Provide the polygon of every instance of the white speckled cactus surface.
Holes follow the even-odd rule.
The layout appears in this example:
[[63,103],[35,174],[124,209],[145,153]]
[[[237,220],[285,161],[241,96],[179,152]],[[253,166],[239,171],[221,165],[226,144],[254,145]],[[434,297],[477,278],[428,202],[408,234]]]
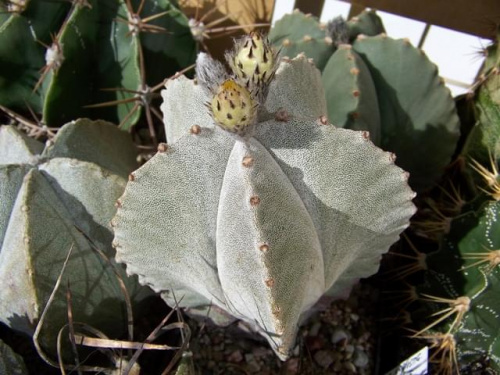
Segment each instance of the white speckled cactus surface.
[[[345,298],[355,282],[378,271],[380,259],[407,226],[415,210],[412,200],[414,194],[407,184],[408,174],[394,164],[394,156],[374,146],[366,132],[335,128],[326,118],[326,104],[319,71],[303,57],[278,61],[276,54],[257,33],[236,44],[235,51],[227,55],[233,72],[227,75],[220,64],[205,55],[198,57],[197,81],[181,77],[167,83],[162,106],[168,145],[161,145],[158,154],[131,175],[113,222],[118,261],[126,264],[128,273],[138,275],[141,282],[160,292],[169,305],[179,304],[194,315],[207,315],[220,325],[239,319],[265,337],[280,359],[286,359],[293,347],[299,324],[321,297]],[[246,49],[247,58],[242,58],[241,49]],[[262,64],[263,60],[272,59],[272,64]]]

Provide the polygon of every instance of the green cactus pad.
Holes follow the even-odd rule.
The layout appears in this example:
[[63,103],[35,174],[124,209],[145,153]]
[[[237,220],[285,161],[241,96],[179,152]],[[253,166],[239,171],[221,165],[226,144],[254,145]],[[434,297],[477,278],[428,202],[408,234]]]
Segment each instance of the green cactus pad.
[[326,28],[319,23],[318,19],[310,15],[306,15],[298,11],[294,11],[293,14],[286,14],[282,19],[278,20],[270,31],[269,36],[270,42],[278,48],[281,48],[281,55],[293,58],[299,54],[304,53],[308,58],[312,58],[317,68],[321,71],[334,51],[331,38],[329,38],[326,32]]
[[356,130],[369,130],[371,140],[377,145],[380,145],[381,125],[377,94],[370,72],[363,61],[357,53],[353,51],[350,45],[341,45],[332,56],[323,70],[322,79],[325,90],[329,119],[335,126]]
[[[0,159],[1,193],[0,218],[1,249],[0,254],[0,276],[7,282],[0,292],[0,320],[12,328],[32,334],[58,277],[69,249],[74,248],[62,281],[71,283],[74,319],[94,326],[112,335],[124,334],[127,320],[123,294],[112,268],[93,250],[84,233],[109,257],[113,256],[111,245],[112,236],[110,222],[116,210],[114,203],[123,191],[126,179],[95,163],[76,159],[85,156],[93,161],[100,158],[90,154],[107,148],[109,157],[107,168],[115,167],[125,173],[123,162],[134,158],[127,155],[131,150],[124,147],[126,135],[111,124],[103,123],[94,124],[85,119],[62,128],[49,151],[45,150],[40,158],[26,150],[40,150],[10,127],[4,127],[0,132],[0,144],[6,144],[6,140],[15,140],[7,146],[7,151],[23,150],[26,156],[18,161],[31,164],[13,164],[9,158]],[[65,291],[60,291],[48,312],[48,316],[40,337],[44,349],[52,355],[56,353],[55,341],[59,330],[67,321]],[[125,273],[121,271],[132,300],[137,301],[147,295],[147,291],[139,287],[135,280],[126,278]],[[75,150],[70,150],[76,135],[80,141]],[[89,139],[85,139],[86,132],[83,128],[88,128]]]
[[454,153],[459,134],[459,121],[454,103],[448,90],[438,76],[437,68],[426,57],[421,51],[415,48],[407,40],[396,40],[383,36],[358,38],[353,45],[354,50],[361,56],[369,69],[376,87],[383,127],[381,135],[381,148],[394,152],[397,156],[397,164],[410,173],[410,185],[419,192],[434,186]]
[[358,35],[375,36],[386,32],[383,23],[381,19],[374,10],[366,10],[347,21],[347,25],[349,30],[349,40],[354,41]]
[[22,357],[16,353],[6,344],[0,339],[0,374],[5,375],[27,375],[29,374]]

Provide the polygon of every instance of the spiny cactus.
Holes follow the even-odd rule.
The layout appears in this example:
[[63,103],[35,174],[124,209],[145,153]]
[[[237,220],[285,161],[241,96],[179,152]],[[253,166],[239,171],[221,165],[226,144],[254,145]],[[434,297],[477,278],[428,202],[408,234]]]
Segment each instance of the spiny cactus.
[[[410,184],[418,193],[431,188],[443,174],[444,168],[450,161],[455,149],[459,134],[459,121],[451,95],[438,76],[436,66],[431,63],[420,50],[414,48],[407,40],[395,40],[385,36],[381,19],[372,10],[348,21],[338,18],[330,22],[324,32],[333,44],[329,49],[329,54],[324,54],[324,48],[317,43],[309,44],[310,48],[288,49],[284,47],[284,53],[292,55],[300,51],[311,57],[321,71],[326,94],[329,120],[337,126],[357,130],[369,130],[374,144],[397,155],[397,165],[410,172]],[[287,36],[280,23],[298,22],[303,19],[320,29],[318,21],[295,11],[293,15],[285,15],[271,31],[271,40],[279,46],[277,35],[282,39]],[[288,31],[296,39],[300,38],[296,33],[304,33],[303,28],[289,26]],[[316,57],[317,53],[322,56],[319,63]]]
[[[257,116],[237,134],[227,130],[236,127],[234,110],[242,117],[243,101],[245,84],[234,71],[232,76],[220,74],[220,64],[203,55],[198,60],[197,70],[202,73],[197,82],[181,77],[166,84],[163,107],[168,144],[160,145],[158,153],[142,167],[131,174],[114,220],[116,259],[126,264],[128,274],[138,274],[141,283],[149,285],[172,306],[176,301],[191,314],[210,318],[219,324],[228,324],[236,319],[266,338],[280,359],[286,359],[294,345],[298,325],[314,310],[329,300],[347,297],[354,282],[377,271],[380,258],[407,225],[415,209],[411,201],[414,195],[407,184],[407,174],[393,164],[393,155],[375,147],[366,133],[337,128],[328,123],[319,71],[303,57],[282,61],[269,87],[267,98],[258,99],[251,91],[249,96],[258,103]],[[202,103],[212,106],[221,107],[211,115]]]
[[[5,282],[0,291],[0,320],[12,328],[32,334],[60,273],[65,259],[71,248],[72,254],[62,281],[70,283],[73,297],[73,319],[90,324],[109,334],[122,334],[127,323],[122,292],[112,268],[92,248],[86,235],[109,257],[113,255],[110,221],[116,210],[114,203],[123,191],[128,173],[136,167],[136,150],[128,135],[109,123],[83,119],[64,125],[54,140],[44,148],[42,144],[27,137],[12,126],[0,126],[0,245],[0,275]],[[39,338],[43,349],[55,356],[57,334],[63,325],[67,323],[67,309],[64,291],[60,291],[49,309]],[[123,275],[132,299],[138,301],[148,293],[132,279],[128,279]]]
[[426,324],[420,327],[415,337],[438,341],[441,347],[437,347],[433,356],[438,364],[437,368],[444,373],[454,373],[459,369],[466,371],[474,361],[484,360],[495,370],[500,370],[500,350],[499,341],[500,325],[498,321],[499,301],[497,297],[500,277],[500,248],[499,203],[491,201],[482,204],[474,203],[466,205],[460,215],[451,221],[449,233],[444,236],[438,251],[430,254],[426,257],[426,283],[416,287],[422,301],[421,308],[414,312],[415,321],[422,321]]
[[498,340],[500,329],[498,314],[500,307],[497,296],[500,273],[500,236],[499,215],[500,188],[498,168],[498,148],[500,136],[497,130],[500,125],[500,102],[497,97],[498,78],[493,72],[498,63],[488,61],[475,93],[468,95],[467,99],[474,109],[473,114],[475,124],[460,143],[462,147],[452,165],[466,168],[450,168],[447,178],[446,188],[442,187],[439,194],[429,194],[426,199],[434,214],[435,219],[424,218],[415,222],[418,233],[436,242],[437,251],[420,253],[424,282],[415,286],[419,301],[411,307],[413,321],[419,322],[414,337],[429,340],[433,349],[432,362],[436,364],[436,372],[446,374],[473,373],[479,365],[485,371],[500,371],[500,344]]
[[[142,108],[146,108],[149,123],[151,114],[154,87],[166,77],[193,63],[195,55],[195,43],[189,32],[186,18],[178,8],[167,0],[156,1],[108,0],[76,0],[69,2],[50,2],[29,0],[21,9],[12,10],[0,29],[0,104],[15,111],[27,111],[26,104],[36,113],[42,113],[41,122],[49,126],[60,126],[73,119],[81,117],[101,118],[121,124],[126,130],[138,121]],[[106,103],[115,107],[95,109],[88,106]]]
[[[500,50],[497,42],[486,49],[487,57],[483,68],[476,83],[476,91],[468,95],[467,101],[472,105],[475,122],[469,134],[461,151],[461,158],[472,163],[465,163],[465,172],[469,181],[471,186],[479,186],[484,188],[488,188],[481,179],[476,171],[478,165],[491,166],[492,162],[498,160],[500,155],[500,76]],[[489,181],[486,185],[491,185],[495,181]],[[496,167],[496,163],[492,164]]]

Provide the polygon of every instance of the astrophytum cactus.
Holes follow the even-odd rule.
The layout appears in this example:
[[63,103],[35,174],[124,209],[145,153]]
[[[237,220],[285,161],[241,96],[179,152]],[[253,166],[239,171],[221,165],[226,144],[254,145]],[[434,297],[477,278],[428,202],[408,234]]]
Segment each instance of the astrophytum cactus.
[[326,106],[319,71],[303,57],[282,61],[269,85],[267,98],[245,88],[245,80],[224,73],[221,65],[203,54],[198,58],[197,82],[182,76],[168,83],[163,93],[163,109],[168,143],[160,146],[157,154],[142,167],[131,174],[114,220],[117,260],[126,263],[128,273],[139,275],[140,282],[152,286],[171,305],[178,304],[194,315],[205,315],[221,325],[237,319],[266,338],[277,355],[284,361],[293,347],[298,326],[320,301],[346,297],[355,282],[378,271],[380,258],[396,240],[414,212],[413,193],[407,183],[408,175],[394,164],[394,156],[375,147],[366,133],[337,128],[326,121]]
[[[72,249],[62,280],[63,285],[71,282],[73,319],[103,330],[108,335],[122,335],[125,331],[127,319],[123,294],[113,268],[93,249],[89,239],[108,257],[113,257],[110,221],[115,213],[114,203],[124,190],[127,174],[136,167],[136,149],[130,137],[110,123],[81,119],[65,125],[45,148],[42,143],[28,137],[12,126],[0,126],[0,276],[3,282],[0,292],[0,320],[11,328],[33,334],[61,272],[65,258]],[[38,338],[45,351],[55,356],[58,331],[68,322],[67,301],[63,291],[59,291],[47,312],[47,316]],[[132,302],[137,302],[149,294],[147,289],[141,288],[135,280],[125,278],[123,270],[118,270],[122,275]]]

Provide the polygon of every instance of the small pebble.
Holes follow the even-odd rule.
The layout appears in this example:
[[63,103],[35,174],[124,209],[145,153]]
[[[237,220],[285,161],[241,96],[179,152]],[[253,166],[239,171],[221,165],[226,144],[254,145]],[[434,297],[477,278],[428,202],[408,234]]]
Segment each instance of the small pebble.
[[333,363],[333,359],[329,352],[325,350],[320,350],[314,354],[314,359],[318,365],[325,369],[327,368]]
[[331,341],[332,343],[336,344],[344,340],[348,340],[349,338],[349,334],[342,328],[338,328],[336,329],[335,329],[331,337]]
[[360,350],[356,350],[354,354],[353,361],[353,363],[356,367],[361,368],[365,368],[368,366],[369,360],[369,359],[365,352]]
[[243,356],[240,350],[237,350],[228,355],[225,359],[229,362],[238,363],[242,361],[243,360]]

